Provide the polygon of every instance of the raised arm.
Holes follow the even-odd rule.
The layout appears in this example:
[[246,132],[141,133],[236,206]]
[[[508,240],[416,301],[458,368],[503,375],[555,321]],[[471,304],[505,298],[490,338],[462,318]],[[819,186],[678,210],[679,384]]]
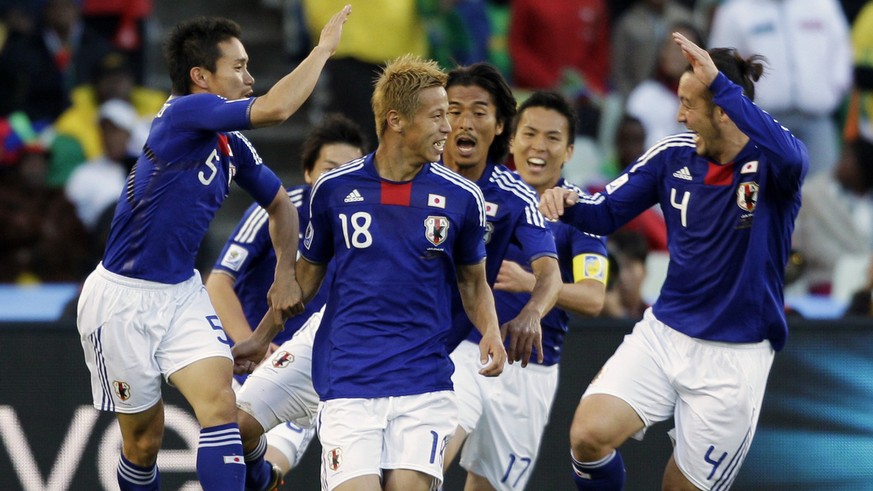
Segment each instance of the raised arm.
[[318,43],[304,60],[291,72],[278,81],[266,94],[257,98],[251,106],[250,117],[252,127],[261,127],[279,124],[285,121],[302,105],[312,92],[323,68],[328,59],[334,54],[341,38],[342,28],[351,11],[351,5],[347,5],[333,16],[323,28]]
[[473,324],[483,336],[479,344],[480,354],[480,362],[483,366],[479,373],[485,376],[497,376],[502,372],[506,357],[506,352],[503,346],[492,292],[487,282],[486,276],[485,261],[476,264],[457,266],[458,285],[462,302],[466,313]]

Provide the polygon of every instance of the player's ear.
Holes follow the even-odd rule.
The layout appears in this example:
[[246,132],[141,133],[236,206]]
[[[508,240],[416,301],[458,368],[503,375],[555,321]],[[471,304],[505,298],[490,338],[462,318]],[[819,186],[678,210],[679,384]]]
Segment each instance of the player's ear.
[[190,69],[189,73],[189,77],[192,83],[196,86],[202,89],[206,90],[208,89],[209,79],[210,72],[202,67],[196,66]]
[[386,116],[388,128],[398,133],[402,133],[403,129],[403,119],[399,112],[395,110],[389,110]]

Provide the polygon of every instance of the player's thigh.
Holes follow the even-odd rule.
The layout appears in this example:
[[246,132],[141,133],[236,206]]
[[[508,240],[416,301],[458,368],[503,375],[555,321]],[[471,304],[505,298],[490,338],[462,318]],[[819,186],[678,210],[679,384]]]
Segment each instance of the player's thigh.
[[471,433],[477,425],[483,410],[483,386],[493,381],[497,383],[499,377],[495,378],[483,377],[478,372],[481,367],[478,344],[467,341],[462,341],[451,354],[450,357],[455,367],[452,377],[453,385],[458,407],[459,425],[467,434]]
[[312,383],[312,342],[316,327],[310,330],[305,327],[293,337],[284,343],[248,377],[238,393],[237,402],[240,409],[250,415],[267,431],[289,421],[303,428],[311,427],[318,408],[319,399]]
[[500,377],[488,379],[491,383],[485,386],[483,397],[484,410],[478,426],[468,437],[461,454],[461,466],[473,473],[486,479],[495,489],[508,490],[523,489],[529,479],[536,461],[540,444],[557,388],[558,378],[558,366],[545,367],[531,364],[524,368],[517,364],[506,366]]
[[674,457],[677,466],[687,479],[702,489],[728,489],[735,478],[747,454],[754,436],[774,351],[767,342],[750,345],[725,346],[726,343],[695,342],[702,346],[688,354],[695,367],[695,373],[677,379],[680,395],[675,414],[675,439]]
[[391,398],[393,403],[386,428],[382,462],[382,469],[406,469],[431,476],[437,487],[443,478],[442,472],[445,446],[457,427],[457,405],[452,391],[439,391],[429,393]]
[[412,470],[402,469],[385,470],[384,484],[382,488],[386,491],[429,491],[433,489],[434,483],[434,479],[431,475]]
[[384,434],[387,423],[390,402],[387,397],[377,399],[333,399],[322,402],[319,406],[317,431],[322,447],[322,458],[321,467],[322,489],[330,491],[350,480],[366,476],[374,476],[378,479],[382,477],[382,452],[385,445]]
[[[631,334],[625,336],[624,340],[594,378],[585,392],[574,417],[573,426],[578,430],[593,436],[602,441],[623,440],[622,434],[630,434],[641,440],[647,427],[672,417],[678,394],[664,368],[666,358],[662,331],[668,328],[655,319],[648,310],[643,320],[636,324]],[[606,395],[621,400],[624,404],[620,404],[609,398],[598,398],[592,401],[585,400],[594,395]],[[639,417],[634,419],[625,409],[625,404]],[[608,425],[602,424],[608,417],[614,424]]]
[[100,410],[131,414],[143,412],[157,404],[161,398],[161,370],[155,356],[171,316],[166,315],[162,297],[168,296],[159,290],[143,288],[148,282],[127,281],[99,267],[86,279],[79,302],[77,323],[86,363],[89,369],[94,407]]

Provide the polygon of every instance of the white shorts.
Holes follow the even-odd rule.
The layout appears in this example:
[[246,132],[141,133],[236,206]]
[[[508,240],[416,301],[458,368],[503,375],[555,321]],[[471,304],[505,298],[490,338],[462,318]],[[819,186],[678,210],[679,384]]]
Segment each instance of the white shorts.
[[[649,309],[591,383],[582,398],[595,394],[610,394],[628,402],[647,426],[674,417],[676,436],[674,458],[681,472],[700,489],[728,489],[735,478],[748,451],[756,429],[768,376],[775,354],[769,341],[745,344],[716,342],[692,338],[673,329],[658,321]],[[635,438],[643,438],[641,431]]]
[[302,428],[311,428],[318,410],[319,398],[313,387],[311,370],[313,340],[320,324],[324,308],[311,316],[296,334],[284,343],[263,362],[247,378],[237,395],[237,404],[239,408],[252,416],[267,431],[286,422],[291,422]]
[[179,284],[166,284],[124,277],[110,272],[99,265],[85,281],[78,305],[77,324],[91,380],[93,403],[97,409],[122,413],[139,413],[155,405],[161,398],[161,376],[167,379],[175,372],[199,360],[211,357],[231,357],[229,343],[197,271],[193,277]]
[[[315,429],[313,425],[302,427],[292,422],[285,422],[270,429],[266,432],[267,444],[282,453],[291,468],[295,467],[309,445],[315,434]],[[238,394],[242,387],[236,379],[233,379],[233,389]]]
[[557,389],[558,377],[558,365],[544,366],[531,363],[523,369],[520,363],[506,364],[500,377],[483,377],[477,373],[481,366],[477,344],[465,340],[450,354],[455,367],[453,382],[459,409],[459,424],[468,434],[461,455],[460,463],[463,468],[487,479],[496,490],[515,490],[524,489],[533,471],[542,437]]
[[433,490],[441,486],[444,450],[449,439],[457,427],[457,407],[454,393],[449,390],[416,395],[370,399],[333,399],[320,403],[318,419],[318,434],[322,447],[322,489],[330,491],[346,481],[366,475],[382,476],[382,469],[399,469],[414,470],[434,477]]

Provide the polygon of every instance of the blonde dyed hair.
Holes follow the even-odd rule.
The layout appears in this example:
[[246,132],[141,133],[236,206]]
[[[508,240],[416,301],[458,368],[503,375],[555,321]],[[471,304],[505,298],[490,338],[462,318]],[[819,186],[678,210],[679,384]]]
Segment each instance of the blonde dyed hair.
[[445,87],[447,76],[434,60],[427,60],[415,55],[407,54],[395,59],[387,64],[377,80],[371,102],[374,114],[378,138],[382,138],[387,128],[387,115],[390,110],[394,110],[407,118],[412,118],[421,105],[419,95],[422,90],[433,87]]

